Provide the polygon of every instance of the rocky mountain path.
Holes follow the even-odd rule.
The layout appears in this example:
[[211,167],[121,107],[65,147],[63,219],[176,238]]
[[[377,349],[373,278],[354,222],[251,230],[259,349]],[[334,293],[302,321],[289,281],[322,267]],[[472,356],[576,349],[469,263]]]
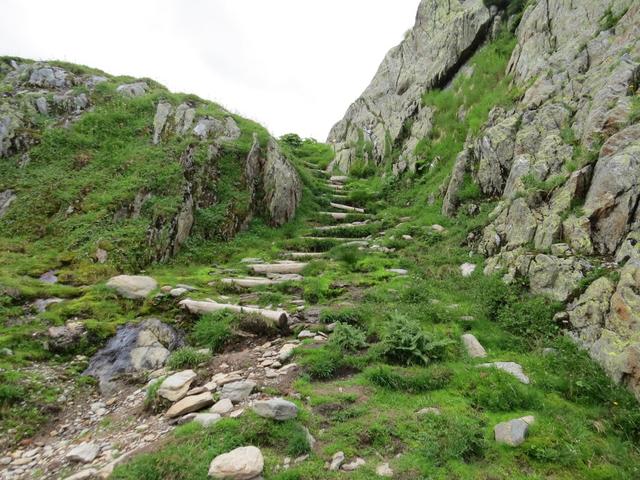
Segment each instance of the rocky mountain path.
[[[198,375],[188,375],[180,387],[185,391],[174,397],[173,405],[165,411],[170,402],[165,398],[155,412],[149,412],[149,391],[154,383],[181,374],[164,368],[150,373],[148,385],[122,384],[115,395],[102,396],[98,393],[73,395],[73,385],[68,385],[69,398],[61,397],[62,411],[40,434],[0,457],[0,478],[8,480],[28,478],[57,479],[73,479],[108,478],[115,467],[137,453],[153,449],[177,425],[191,420],[207,424],[225,416],[238,417],[255,401],[271,398],[261,391],[277,391],[280,396],[298,395],[289,388],[298,371],[298,366],[290,361],[294,349],[304,340],[320,343],[326,342],[334,325],[321,326],[309,320],[317,311],[305,316],[306,302],[300,297],[290,301],[296,306],[294,312],[245,303],[224,303],[210,299],[198,300],[175,298],[181,306],[195,315],[226,309],[243,313],[256,314],[271,322],[298,330],[295,338],[280,337],[270,341],[262,341],[259,337],[249,336],[230,351],[215,355],[208,363],[198,366]],[[310,219],[300,239],[324,239],[367,248],[374,237],[366,231],[358,232],[358,228],[371,225],[376,219],[363,209],[350,204],[346,176],[332,176],[310,164],[306,165],[323,186],[324,200],[331,206],[319,215],[325,218],[321,225]],[[302,282],[305,268],[310,260],[326,258],[327,251],[300,251],[286,250],[281,252],[282,259],[268,263],[259,258],[242,259],[248,275],[230,275],[216,281],[251,293],[252,289],[273,286],[286,282]],[[348,237],[341,237],[346,230],[354,230]],[[398,269],[397,274],[407,274],[405,270]],[[340,197],[340,203],[334,202],[336,196]],[[350,220],[355,214],[359,220]]]

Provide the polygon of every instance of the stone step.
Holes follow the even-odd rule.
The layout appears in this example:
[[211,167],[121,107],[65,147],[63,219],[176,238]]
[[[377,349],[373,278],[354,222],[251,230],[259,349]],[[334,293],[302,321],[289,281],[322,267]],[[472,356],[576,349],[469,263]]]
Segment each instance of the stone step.
[[285,252],[283,255],[287,257],[294,258],[319,258],[325,256],[325,252]]
[[334,225],[319,226],[314,228],[315,231],[330,231],[345,228],[356,228],[365,226],[371,223],[367,220],[359,222],[359,221]]
[[271,310],[259,308],[240,306],[241,305],[219,303],[209,299],[201,301],[189,299],[186,299],[179,302],[179,305],[193,314],[199,315],[224,310],[228,310],[240,313],[254,314],[276,323],[280,326],[286,326],[288,322],[289,316],[287,312],[283,310]]
[[324,241],[346,242],[355,241],[363,241],[369,236],[367,235],[363,237],[344,237],[322,236],[314,236],[302,237],[309,240]]
[[296,274],[301,272],[308,264],[304,262],[286,261],[278,261],[277,263],[269,264],[253,264],[248,266],[253,272],[267,274],[273,273],[282,274]]
[[330,201],[330,206],[337,209],[342,210],[356,212],[361,213],[365,213],[365,210],[361,208],[349,206],[349,205],[342,204],[331,202]]
[[334,175],[330,177],[330,181],[336,183],[346,183],[348,180],[348,176]]
[[263,286],[270,286],[289,281],[303,281],[303,276],[296,274],[269,274],[268,277],[252,277],[230,278],[223,278],[220,282],[227,284],[232,284],[240,287],[249,288]]

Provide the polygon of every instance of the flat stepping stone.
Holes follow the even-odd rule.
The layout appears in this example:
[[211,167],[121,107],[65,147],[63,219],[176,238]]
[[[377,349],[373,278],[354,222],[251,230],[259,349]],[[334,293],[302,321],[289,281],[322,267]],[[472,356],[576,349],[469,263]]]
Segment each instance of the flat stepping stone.
[[491,363],[487,363],[478,365],[477,367],[482,368],[497,368],[510,374],[516,378],[524,384],[529,384],[530,380],[526,374],[525,374],[521,365],[517,363],[513,362],[495,362]]
[[325,252],[285,252],[285,254],[283,255],[293,258],[317,258],[322,257],[326,255]]
[[347,182],[349,177],[347,176],[335,175],[330,177],[330,181],[332,182],[343,183]]
[[528,431],[530,425],[534,423],[535,419],[533,416],[527,416],[497,424],[494,428],[495,442],[509,445],[515,447],[520,445],[525,441]]
[[188,396],[182,399],[170,407],[168,411],[165,413],[166,417],[171,418],[182,416],[186,414],[198,411],[210,406],[214,404],[213,396],[209,391],[198,395]]
[[248,288],[263,286],[269,286],[274,285],[288,281],[301,281],[303,277],[296,274],[268,274],[267,278],[263,277],[254,277],[232,278],[223,278],[220,282],[227,284],[231,284],[239,286],[239,287]]
[[253,270],[256,273],[276,273],[287,274],[300,273],[308,264],[304,262],[283,261],[278,263],[270,264],[255,264],[249,265],[249,268]]
[[356,212],[361,213],[365,213],[365,210],[361,208],[351,206],[332,202],[330,202],[330,206],[337,209],[342,210]]
[[358,221],[354,222],[335,225],[332,225],[315,227],[315,231],[328,231],[335,230],[343,228],[356,228],[365,226],[371,223],[367,220],[363,221]]
[[462,340],[468,355],[473,358],[483,358],[487,356],[487,354],[484,348],[473,334],[468,333],[461,336]]
[[405,276],[409,274],[408,270],[404,269],[396,268],[392,268],[394,269],[387,269],[387,272],[396,274],[401,276]]
[[286,311],[282,310],[273,310],[242,306],[233,304],[219,303],[212,300],[199,301],[190,299],[186,299],[179,302],[180,307],[187,309],[191,314],[202,314],[211,313],[223,310],[229,310],[240,313],[255,314],[284,326],[288,321],[288,315]]

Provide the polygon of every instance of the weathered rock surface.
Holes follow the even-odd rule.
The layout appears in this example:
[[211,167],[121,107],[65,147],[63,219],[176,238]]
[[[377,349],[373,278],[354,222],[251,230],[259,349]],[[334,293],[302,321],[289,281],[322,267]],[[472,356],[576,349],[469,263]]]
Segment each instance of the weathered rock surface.
[[494,427],[494,433],[496,442],[506,444],[512,446],[518,446],[525,442],[529,427],[534,421],[534,417],[528,416],[500,423]]
[[152,278],[148,276],[120,275],[111,278],[107,283],[107,287],[115,289],[122,297],[132,299],[145,299],[153,290],[157,288],[157,282]]
[[101,389],[106,392],[110,391],[114,386],[111,381],[120,375],[158,369],[163,366],[171,352],[183,344],[179,335],[171,326],[167,325],[156,319],[149,319],[137,324],[129,324],[119,328],[115,336],[108,341],[105,347],[93,356],[87,369],[84,374],[93,376],[99,379]]
[[487,36],[492,20],[491,13],[481,0],[442,2],[423,0],[419,5],[415,25],[398,46],[389,51],[367,89],[348,109],[344,118],[332,128],[327,141],[335,146],[336,156],[333,164],[346,173],[358,157],[357,142],[370,142],[373,158],[367,160],[378,163],[382,160],[386,144],[399,138],[407,120],[414,117],[418,120],[414,124],[409,136],[410,141],[405,154],[403,171],[413,163],[411,145],[415,145],[430,129],[431,112],[426,109],[420,110],[421,97],[426,90],[444,86],[470,54]]
[[252,408],[255,413],[260,416],[263,417],[281,421],[291,419],[296,417],[298,413],[298,407],[293,403],[280,398],[270,399],[270,400],[254,402]]
[[72,461],[84,463],[89,463],[93,461],[97,456],[100,451],[100,447],[92,443],[83,443],[72,449],[67,455],[67,458]]
[[240,381],[225,384],[221,391],[221,399],[227,399],[234,403],[238,403],[243,401],[247,399],[256,386],[256,383],[250,380]]
[[158,395],[171,401],[177,401],[183,398],[189,390],[191,384],[197,375],[193,370],[185,370],[171,375],[163,381],[158,390]]
[[484,348],[473,334],[463,334],[461,337],[466,350],[468,355],[473,358],[483,358],[487,356],[487,354]]
[[528,377],[524,372],[522,366],[517,363],[513,362],[495,362],[491,363],[487,363],[478,365],[478,367],[485,368],[496,368],[510,374],[520,381],[522,383],[527,384],[531,383]]
[[174,404],[169,408],[165,414],[167,418],[173,418],[182,416],[192,412],[196,412],[212,405],[214,401],[211,392],[205,392],[200,394],[185,397]]
[[216,479],[235,480],[249,480],[254,479],[260,475],[264,468],[264,458],[259,448],[252,446],[238,448],[227,453],[220,455],[213,459],[210,465],[208,475]]

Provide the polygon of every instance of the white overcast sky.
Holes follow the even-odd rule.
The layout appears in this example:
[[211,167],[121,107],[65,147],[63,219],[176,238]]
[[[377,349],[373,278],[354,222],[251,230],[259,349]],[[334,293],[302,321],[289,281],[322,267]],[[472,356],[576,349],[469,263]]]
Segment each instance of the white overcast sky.
[[277,136],[290,131],[324,140],[333,124],[341,118],[349,105],[367,86],[387,50],[399,43],[405,31],[413,26],[419,0],[45,0],[0,0],[0,55],[10,55],[36,59],[58,59],[95,67],[112,74],[153,78],[174,91],[193,93],[207,99],[217,101],[230,110],[261,122]]

